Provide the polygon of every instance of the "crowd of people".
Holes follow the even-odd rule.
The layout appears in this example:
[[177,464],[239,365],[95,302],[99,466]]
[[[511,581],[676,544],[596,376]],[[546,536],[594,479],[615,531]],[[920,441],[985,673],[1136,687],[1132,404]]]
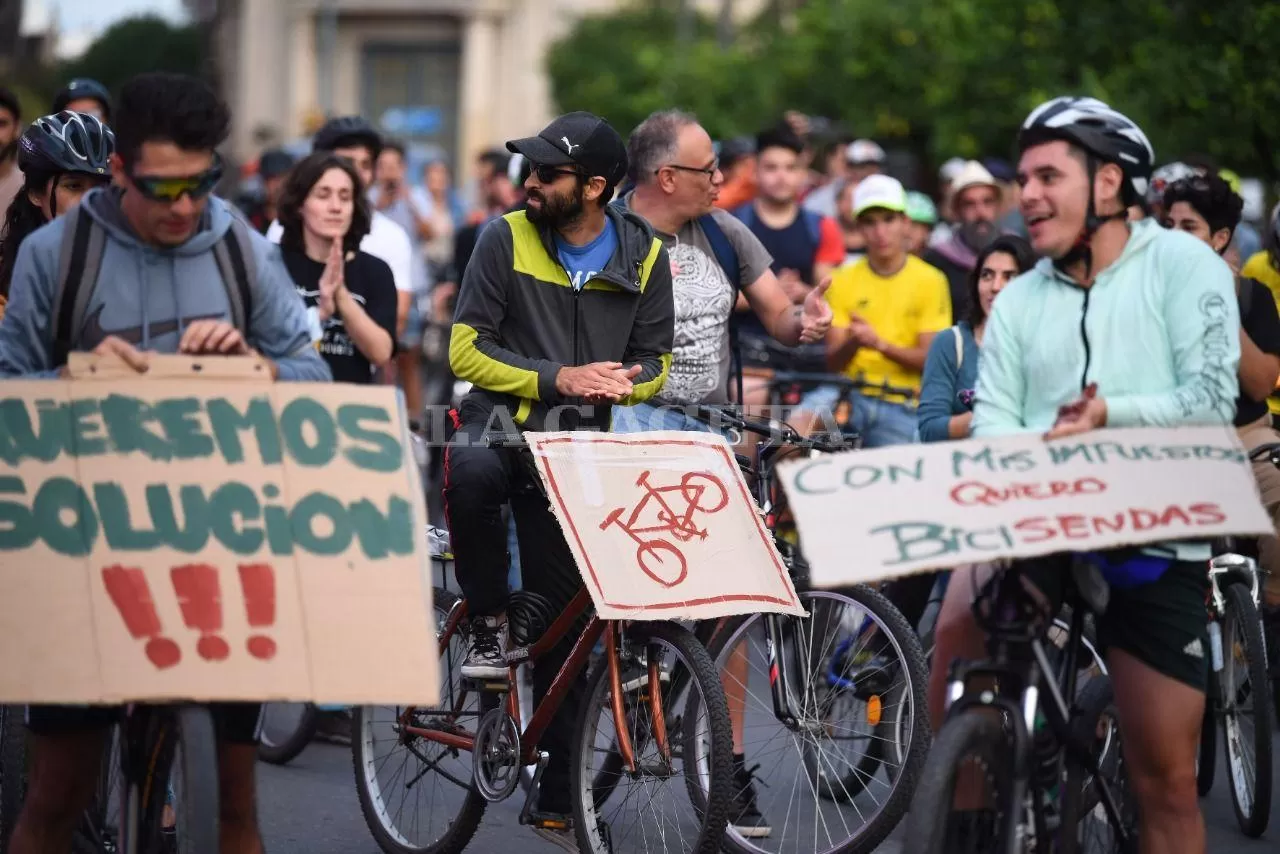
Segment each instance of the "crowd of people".
[[[72,81],[45,116],[26,122],[13,95],[0,88],[0,308],[0,376],[57,376],[74,350],[113,354],[144,371],[150,352],[260,354],[280,380],[400,381],[411,415],[440,400],[426,390],[441,375],[471,383],[454,428],[474,440],[500,409],[519,429],[712,430],[684,406],[771,403],[770,370],[846,376],[859,387],[817,381],[786,418],[804,430],[852,429],[869,448],[1034,430],[1063,436],[1102,426],[1234,423],[1248,447],[1279,440],[1280,395],[1280,210],[1258,232],[1245,224],[1235,177],[1197,158],[1159,168],[1143,131],[1111,107],[1089,98],[1054,99],[1030,115],[1019,134],[1020,162],[952,160],[942,166],[937,197],[904,187],[874,140],[842,140],[817,156],[803,117],[790,115],[754,137],[715,141],[694,116],[674,109],[653,113],[625,138],[602,118],[577,111],[477,159],[474,204],[464,204],[441,160],[410,176],[406,149],[357,115],[330,119],[315,134],[306,158],[271,149],[257,158],[258,193],[238,208],[216,195],[230,115],[215,93],[195,79],[153,72],[130,80],[115,99],[93,81]],[[1112,666],[1145,836],[1169,840],[1167,851],[1201,851],[1204,836],[1186,774],[1203,701],[1203,665],[1187,642],[1204,631],[1204,544],[1179,542],[1151,553],[1156,578],[1124,588],[1126,620],[1101,627],[1119,656]],[[444,493],[474,637],[463,675],[484,679],[502,675],[509,551],[523,551],[523,583],[562,609],[581,582],[547,502],[518,488],[528,474],[514,450],[470,442],[448,447]],[[106,717],[94,710],[31,708],[38,770],[11,851],[42,851],[67,839],[91,786]],[[261,850],[252,809],[255,705],[221,707],[224,850]],[[567,739],[577,709],[569,701],[549,730],[539,815],[567,814]],[[935,662],[981,650],[981,638],[959,597],[967,584],[947,588]],[[741,749],[742,710],[730,695],[738,792],[732,823],[744,836],[769,836]],[[915,623],[937,579],[917,576],[891,589],[895,604]],[[1262,546],[1268,608],[1280,608],[1280,550],[1270,538]],[[1209,299],[1234,331],[1210,354],[1200,310]],[[1280,522],[1280,474],[1266,461],[1256,469],[1264,504]],[[555,655],[534,676],[540,693],[553,675]],[[507,504],[514,514],[519,546],[509,547]],[[946,668],[935,666],[935,715]]]

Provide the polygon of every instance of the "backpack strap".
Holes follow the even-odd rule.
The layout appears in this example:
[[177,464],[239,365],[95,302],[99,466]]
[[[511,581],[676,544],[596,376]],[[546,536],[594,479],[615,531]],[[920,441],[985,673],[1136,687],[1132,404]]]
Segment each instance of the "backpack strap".
[[705,235],[717,262],[723,271],[732,288],[732,299],[729,320],[730,370],[736,384],[737,396],[737,403],[742,406],[743,398],[743,370],[741,352],[739,345],[736,314],[734,310],[741,287],[741,274],[737,252],[722,228],[716,221],[712,213],[701,215],[697,220]]
[[254,259],[251,241],[247,227],[243,221],[233,216],[231,224],[223,236],[214,246],[214,254],[227,295],[233,325],[248,339],[249,322],[252,316],[252,299],[250,283],[255,271],[251,270]]
[[957,372],[963,364],[964,350],[964,343],[959,324],[951,326],[954,341]]
[[65,364],[83,326],[89,301],[98,277],[105,249],[106,233],[94,219],[77,206],[64,215],[67,221],[63,233],[60,249],[57,287],[52,305],[50,328],[53,333],[52,363],[55,368]]
[[1255,280],[1248,278],[1242,278],[1240,284],[1238,304],[1241,321],[1249,314],[1251,309],[1255,284]]

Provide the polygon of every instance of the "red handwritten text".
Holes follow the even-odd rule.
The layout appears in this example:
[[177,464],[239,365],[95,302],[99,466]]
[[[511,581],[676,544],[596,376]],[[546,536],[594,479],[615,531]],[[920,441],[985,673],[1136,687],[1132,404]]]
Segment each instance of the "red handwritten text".
[[962,506],[995,506],[1016,500],[1045,500],[1065,496],[1074,496],[1100,494],[1108,490],[1105,482],[1093,477],[1087,477],[1072,481],[1052,481],[1045,483],[1015,483],[998,487],[975,481],[967,481],[957,484],[950,492],[951,501]]

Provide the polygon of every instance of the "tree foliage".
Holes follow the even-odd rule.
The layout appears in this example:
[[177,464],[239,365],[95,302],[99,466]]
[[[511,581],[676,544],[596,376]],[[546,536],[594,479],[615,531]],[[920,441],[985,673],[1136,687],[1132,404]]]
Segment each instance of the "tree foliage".
[[87,77],[97,80],[113,92],[130,77],[146,71],[169,71],[198,75],[203,69],[205,46],[204,36],[196,25],[174,26],[158,16],[147,15],[129,18],[116,23],[103,32],[80,57],[67,63],[62,70],[62,78]]
[[588,109],[607,117],[621,130],[628,130],[654,109],[676,106],[695,111],[714,136],[751,133],[793,109],[834,119],[858,135],[873,136],[935,162],[948,156],[1009,155],[1018,125],[1031,108],[1052,95],[1069,93],[1101,96],[1144,126],[1162,162],[1196,151],[1210,155],[1239,172],[1280,180],[1280,54],[1271,43],[1280,31],[1280,4],[1225,0],[1210,6],[1196,0],[1023,0],[1014,4],[1000,0],[813,0],[793,4],[784,16],[772,3],[758,21],[739,29],[727,50],[717,39],[716,20],[697,16],[680,39],[679,4],[657,1],[631,5],[612,15],[583,18],[548,54],[554,97],[563,109]]

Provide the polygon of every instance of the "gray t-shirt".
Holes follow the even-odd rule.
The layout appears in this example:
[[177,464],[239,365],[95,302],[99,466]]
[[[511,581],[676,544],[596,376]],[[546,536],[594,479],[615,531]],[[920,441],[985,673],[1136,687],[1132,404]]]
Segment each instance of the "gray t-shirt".
[[[696,219],[686,223],[675,236],[656,231],[668,251],[672,268],[675,323],[672,365],[665,386],[654,402],[665,404],[724,403],[728,401],[730,357],[728,324],[733,308],[735,290],[727,279],[701,226]],[[725,210],[715,209],[711,214],[736,252],[739,264],[739,290],[751,285],[770,268],[773,259],[760,241],[745,225]],[[629,195],[623,202],[629,205]]]

